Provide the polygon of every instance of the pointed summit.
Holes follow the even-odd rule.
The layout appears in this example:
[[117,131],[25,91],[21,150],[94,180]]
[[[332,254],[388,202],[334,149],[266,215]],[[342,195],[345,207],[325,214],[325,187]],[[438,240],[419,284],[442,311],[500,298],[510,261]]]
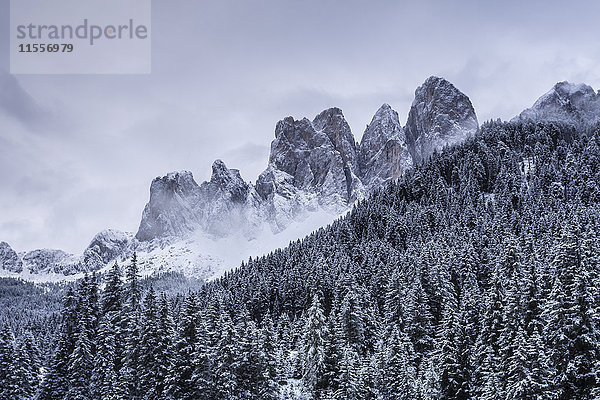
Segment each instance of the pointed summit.
[[191,172],[187,171],[169,173],[165,176],[155,178],[152,182],[150,189],[150,199],[144,209],[136,238],[141,241],[146,241],[154,238],[172,235],[177,236],[192,231],[197,225],[197,216],[194,211],[194,205],[198,202],[199,194],[199,187],[195,181]]
[[[223,161],[218,159],[213,162],[212,169],[212,174],[210,184],[215,185],[218,189],[227,194],[230,199],[235,202],[245,202],[249,190],[249,186],[243,179],[238,169],[228,169]],[[204,184],[201,186],[204,187],[208,185]]]
[[418,162],[428,157],[436,150],[441,150],[444,146],[458,143],[477,132],[478,128],[478,123],[475,111],[468,97],[460,91],[451,83],[443,78],[432,76],[416,89],[415,97],[408,115],[407,124],[405,128],[407,142],[414,160]]
[[399,120],[398,113],[387,104],[383,104],[375,114],[363,135],[359,149],[360,169],[362,173],[362,182],[367,187],[380,184],[390,179],[394,179],[401,175],[406,169],[412,167],[412,158],[408,151],[405,134]]
[[22,263],[17,254],[11,247],[8,243],[4,242],[0,242],[0,269],[18,273],[22,272],[23,268]]
[[319,201],[323,207],[336,209],[351,203],[362,190],[358,174],[358,157],[354,137],[348,124],[339,108],[330,108],[320,113],[311,121],[306,118],[299,120],[288,117],[276,123],[275,139],[271,144],[271,151],[269,159],[269,172],[259,178],[257,189],[260,196],[265,198],[278,189],[271,187],[274,180],[273,171],[285,172],[291,179],[294,190],[290,188],[286,191],[290,193],[297,189],[303,190],[318,195]]
[[345,119],[341,109],[335,107],[326,110],[322,112],[314,118],[313,123],[315,130],[325,132],[336,150],[340,153],[345,164],[352,166],[356,164],[356,148],[355,139],[347,122]]

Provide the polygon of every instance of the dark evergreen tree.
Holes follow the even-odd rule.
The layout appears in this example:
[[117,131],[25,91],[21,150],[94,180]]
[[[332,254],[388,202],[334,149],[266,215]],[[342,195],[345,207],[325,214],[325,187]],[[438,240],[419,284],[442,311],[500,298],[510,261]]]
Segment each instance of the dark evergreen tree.
[[12,399],[16,397],[20,383],[15,375],[13,369],[15,354],[15,342],[12,332],[8,326],[3,326],[0,330],[0,399]]
[[13,395],[15,399],[23,400],[33,398],[39,384],[40,366],[41,368],[39,356],[34,339],[30,333],[25,333],[16,344],[13,362],[10,371],[13,376],[13,383],[16,389]]
[[169,374],[167,380],[167,391],[170,396],[177,399],[194,399],[199,397],[199,388],[196,381],[197,376],[195,363],[198,359],[196,352],[198,307],[195,295],[191,294],[186,297],[180,317],[180,321],[174,346],[173,364],[171,364]]
[[139,273],[137,263],[137,257],[134,252],[126,273],[125,292],[125,302],[123,323],[125,335],[121,373],[126,392],[131,399],[135,400],[141,398],[140,385],[139,387],[141,370],[140,359],[141,324],[140,326],[141,290],[139,283]]
[[91,392],[90,381],[93,363],[92,344],[90,339],[91,311],[88,305],[88,298],[82,293],[83,297],[80,301],[79,320],[76,335],[76,340],[74,348],[69,360],[68,369],[68,376],[69,388],[66,399],[70,400],[87,400],[91,399]]
[[303,336],[303,353],[304,357],[303,368],[303,380],[306,386],[315,397],[319,397],[323,388],[323,378],[325,370],[325,353],[326,321],[319,296],[316,293],[313,297],[312,304],[307,313]]
[[381,376],[379,391],[384,398],[389,399],[402,399],[413,398],[416,394],[415,380],[416,376],[416,370],[412,363],[414,356],[414,352],[412,344],[406,334],[397,328],[394,328],[380,350],[380,371]]

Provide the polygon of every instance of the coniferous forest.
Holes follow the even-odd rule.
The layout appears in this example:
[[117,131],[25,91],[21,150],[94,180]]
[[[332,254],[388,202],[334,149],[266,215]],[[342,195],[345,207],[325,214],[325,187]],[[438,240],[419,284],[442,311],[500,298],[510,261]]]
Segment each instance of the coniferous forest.
[[104,276],[89,276],[74,285],[46,289],[15,282],[2,285],[3,290],[23,291],[43,300],[37,313],[18,303],[6,308],[0,320],[0,399],[77,400],[168,399],[600,399],[600,128],[584,130],[556,124],[487,122],[475,137],[433,156],[358,204],[343,218],[282,250],[251,260],[216,280],[182,294],[160,290],[159,283],[140,279],[135,255],[126,265],[116,265]]

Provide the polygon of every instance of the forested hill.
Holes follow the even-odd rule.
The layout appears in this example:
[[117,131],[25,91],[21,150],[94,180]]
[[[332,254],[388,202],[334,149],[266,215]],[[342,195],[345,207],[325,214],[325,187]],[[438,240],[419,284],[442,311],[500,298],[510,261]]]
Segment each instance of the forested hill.
[[[107,276],[104,290],[91,278],[67,296],[55,353],[48,359],[41,384],[36,375],[14,361],[4,378],[7,390],[21,391],[25,379],[29,395],[37,391],[40,399],[309,399],[600,399],[600,278],[598,233],[600,209],[600,129],[578,131],[570,125],[488,122],[476,136],[427,160],[356,206],[347,216],[286,248],[247,263],[195,292],[171,298],[139,289],[135,260],[128,266],[123,283],[118,266]],[[11,334],[5,329],[0,340],[0,352],[10,352]]]
[[[207,288],[209,299],[222,296],[235,309],[243,305],[257,322],[266,316],[302,320],[294,332],[300,352],[307,342],[318,347],[305,352],[304,371],[315,375],[307,381],[314,391],[339,393],[338,398],[376,398],[375,392],[386,398],[503,399],[549,398],[590,399],[591,388],[600,386],[600,282],[598,229],[600,225],[600,131],[578,132],[572,127],[552,124],[490,123],[485,124],[478,135],[462,145],[435,156],[357,206],[347,217],[287,248],[248,263]],[[318,298],[320,310],[310,309]]]

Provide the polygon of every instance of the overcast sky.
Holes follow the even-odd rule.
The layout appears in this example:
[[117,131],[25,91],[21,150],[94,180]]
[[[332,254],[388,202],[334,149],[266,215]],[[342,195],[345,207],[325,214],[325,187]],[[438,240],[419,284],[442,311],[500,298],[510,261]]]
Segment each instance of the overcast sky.
[[33,76],[9,74],[9,0],[0,0],[0,237],[18,251],[40,248],[60,248],[79,254],[96,233],[106,228],[136,231],[153,177],[175,170],[191,170],[198,182],[209,178],[212,160],[221,157],[230,168],[240,168],[243,178],[253,181],[265,167],[276,122],[286,116],[313,118],[319,111],[335,105],[342,109],[358,141],[376,109],[385,101],[398,111],[403,125],[417,87],[430,75],[444,76],[471,98],[480,122],[493,118],[511,119],[559,81],[586,82],[596,89],[600,88],[599,1],[561,1],[389,1],[277,0],[153,1],[152,15],[152,75],[105,75]]

